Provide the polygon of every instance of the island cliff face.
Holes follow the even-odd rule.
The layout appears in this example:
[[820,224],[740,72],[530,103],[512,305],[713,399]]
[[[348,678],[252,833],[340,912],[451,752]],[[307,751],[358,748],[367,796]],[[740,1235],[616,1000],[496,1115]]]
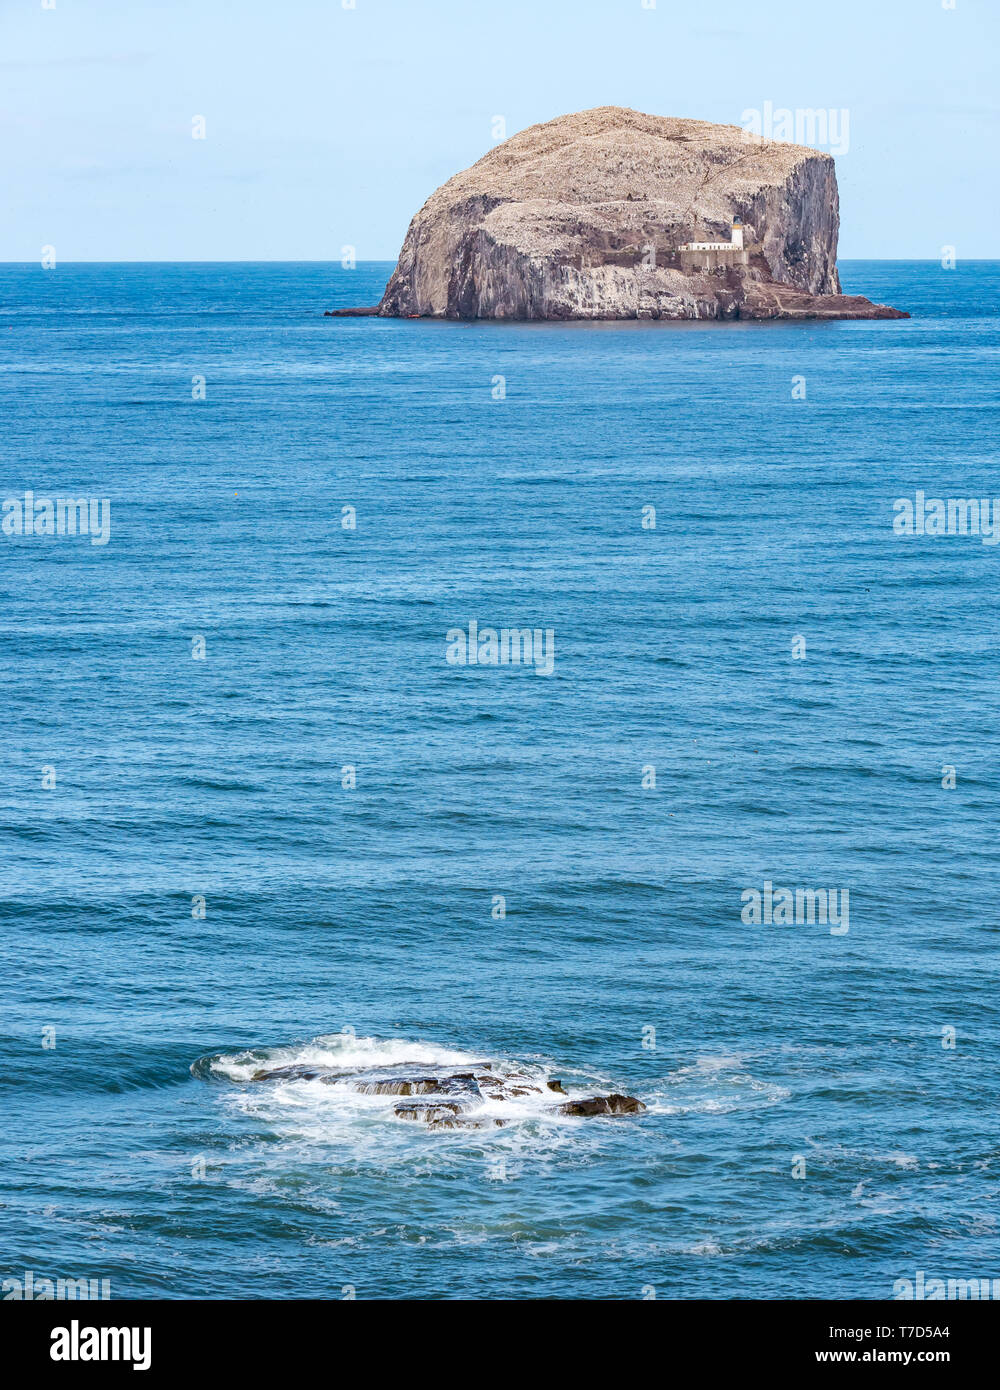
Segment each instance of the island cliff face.
[[[906,318],[906,314],[841,293],[836,263],[840,207],[833,159],[812,149],[774,141],[749,142],[739,127],[651,116],[614,106],[561,117],[518,133],[438,189],[414,217],[381,304],[369,314],[469,319]],[[735,218],[744,223],[748,263],[710,269],[681,265],[680,247],[689,242],[729,242]]]

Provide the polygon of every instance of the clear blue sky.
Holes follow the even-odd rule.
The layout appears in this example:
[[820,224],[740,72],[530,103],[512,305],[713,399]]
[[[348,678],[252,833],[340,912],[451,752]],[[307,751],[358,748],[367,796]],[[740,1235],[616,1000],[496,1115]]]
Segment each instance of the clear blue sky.
[[[749,108],[831,108],[850,112],[850,149],[837,159],[842,209],[841,257],[936,258],[944,244],[954,244],[961,258],[1000,257],[997,185],[1000,0],[869,0],[660,0],[649,10],[638,0],[358,0],[352,11],[336,0],[106,0],[0,0],[0,104],[6,183],[0,260],[37,260],[48,243],[62,260],[337,259],[345,242],[355,245],[360,259],[395,259],[410,217],[435,187],[491,147],[493,116],[504,115],[508,133],[571,111],[604,104],[737,124]],[[191,121],[205,116],[206,140],[192,140]]]

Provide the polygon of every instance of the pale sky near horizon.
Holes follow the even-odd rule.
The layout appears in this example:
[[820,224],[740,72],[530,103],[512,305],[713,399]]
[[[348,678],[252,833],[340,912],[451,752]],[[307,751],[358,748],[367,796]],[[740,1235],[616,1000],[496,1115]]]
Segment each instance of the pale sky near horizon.
[[[961,259],[1000,257],[996,154],[1000,132],[1000,0],[894,0],[710,0],[658,0],[651,10],[638,0],[396,0],[268,0],[0,0],[0,119],[3,125],[6,215],[0,225],[0,261],[36,261],[50,244],[60,260],[337,260],[348,243],[361,259],[395,259],[410,218],[435,188],[491,148],[495,116],[504,116],[507,134],[570,111],[606,104],[740,125],[747,110],[810,108],[849,112],[849,148],[836,158],[841,197],[841,258],[937,258],[951,244]],[[206,139],[192,139],[193,117],[204,116]]]

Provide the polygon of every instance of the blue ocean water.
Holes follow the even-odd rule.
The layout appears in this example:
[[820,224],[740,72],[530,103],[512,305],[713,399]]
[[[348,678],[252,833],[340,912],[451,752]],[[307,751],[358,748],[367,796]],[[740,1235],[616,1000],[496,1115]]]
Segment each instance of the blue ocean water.
[[[900,1277],[1000,1277],[998,1110],[998,550],[975,537],[894,536],[894,498],[996,496],[1000,264],[850,263],[844,288],[912,311],[910,321],[815,324],[483,324],[323,319],[323,308],[376,302],[389,265],[264,264],[0,265],[2,494],[110,498],[111,541],[0,535],[3,608],[1,1277],[109,1277],[114,1298],[365,1298],[888,1298]],[[309,1083],[272,1088],[246,1082],[248,1059],[517,1059],[587,1093],[618,1088],[646,1102],[643,1116],[585,1121],[526,1111],[503,1129],[435,1132]],[[555,669],[449,665],[445,633],[470,624],[553,629]],[[742,893],[763,884],[848,889],[851,929],[743,923]]]

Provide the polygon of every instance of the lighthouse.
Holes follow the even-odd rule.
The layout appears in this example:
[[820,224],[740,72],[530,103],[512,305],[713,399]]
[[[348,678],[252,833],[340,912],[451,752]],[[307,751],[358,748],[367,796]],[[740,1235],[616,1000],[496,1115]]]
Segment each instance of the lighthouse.
[[721,268],[749,264],[749,252],[745,239],[745,227],[739,216],[733,218],[729,242],[694,241],[682,244],[678,249],[681,268],[685,270],[715,270]]

